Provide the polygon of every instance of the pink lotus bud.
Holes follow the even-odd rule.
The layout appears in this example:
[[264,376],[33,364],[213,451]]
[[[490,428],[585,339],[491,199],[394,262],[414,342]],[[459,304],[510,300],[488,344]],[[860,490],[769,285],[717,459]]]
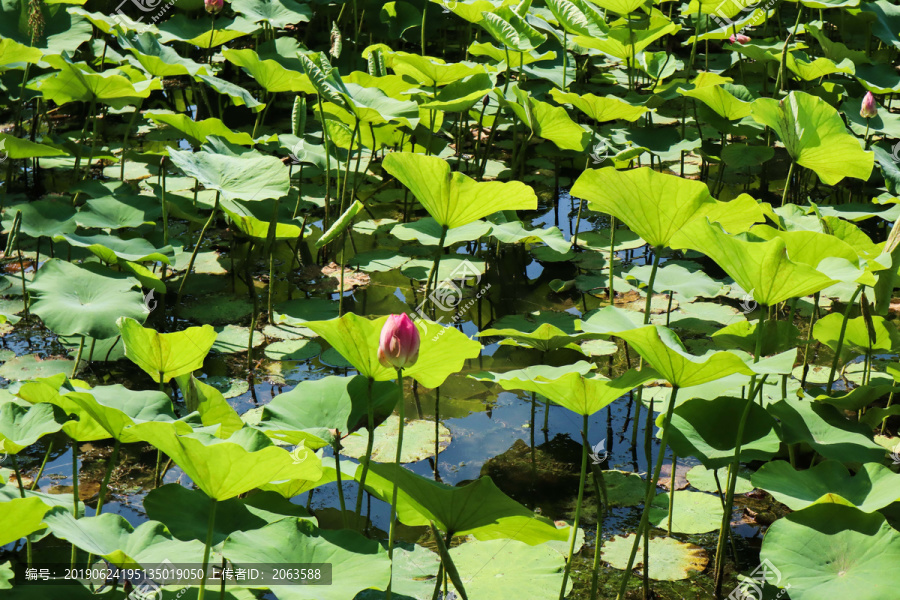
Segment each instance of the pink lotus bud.
[[407,314],[390,314],[381,332],[378,353],[379,362],[386,367],[392,367],[396,369],[400,369],[413,366],[417,360],[420,343],[419,331]]
[[223,8],[224,4],[224,0],[204,0],[205,10],[209,13],[214,15],[219,13]]
[[741,34],[733,34],[729,37],[729,41],[733,44],[738,43],[742,45],[752,40],[751,38],[745,35]]
[[877,106],[874,95],[870,92],[867,92],[862,102],[860,113],[861,117],[868,119],[877,116]]

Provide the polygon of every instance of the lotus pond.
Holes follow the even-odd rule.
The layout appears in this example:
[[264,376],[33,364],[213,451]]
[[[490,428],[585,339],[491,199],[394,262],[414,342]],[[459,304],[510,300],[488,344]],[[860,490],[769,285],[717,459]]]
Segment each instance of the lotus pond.
[[891,106],[899,91],[900,9],[888,0],[522,0],[343,0],[0,0],[0,210],[0,598],[371,600],[677,598],[889,600],[900,594],[900,339],[895,292],[900,283],[900,109]]

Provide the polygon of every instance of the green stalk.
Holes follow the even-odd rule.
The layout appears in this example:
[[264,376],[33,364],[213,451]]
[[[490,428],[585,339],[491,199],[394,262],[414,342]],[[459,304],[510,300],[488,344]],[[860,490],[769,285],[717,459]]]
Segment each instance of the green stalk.
[[[22,499],[26,498],[25,491],[21,476],[16,454],[11,454],[12,462],[19,490],[19,494]],[[29,536],[26,536],[26,547],[27,567],[30,568],[32,564],[32,544]],[[77,497],[76,499],[76,508],[77,506]]]
[[48,461],[49,456],[52,451],[53,445],[53,440],[49,440],[48,445],[47,450],[46,450],[40,467],[37,474],[34,479],[30,488],[32,490],[38,489],[38,485],[43,472]]
[[677,456],[673,450],[672,464],[670,476],[669,491],[668,520],[667,518],[667,535],[671,537],[672,531],[672,523],[674,508],[675,484],[677,465]]
[[323,105],[320,94],[317,97],[319,110],[319,114],[322,127],[323,142],[325,153],[326,170],[325,179],[324,212],[323,231],[327,231],[330,221],[330,207],[329,198],[331,178],[331,166],[329,146],[329,138],[325,121]]
[[787,78],[785,74],[786,64],[786,57],[790,43],[796,36],[798,28],[801,18],[804,6],[798,3],[798,14],[791,34],[786,38],[781,55],[774,93],[776,94],[784,89],[784,83]]
[[372,391],[374,380],[370,377],[368,381],[367,406],[368,414],[367,428],[368,436],[366,454],[366,459],[363,463],[362,473],[360,479],[355,511],[357,516],[361,518],[362,512],[362,502],[365,483],[369,467],[369,462],[373,450],[374,436],[374,407]]
[[[628,582],[630,578],[634,563],[644,532],[649,525],[649,514],[652,501],[658,482],[668,443],[669,434],[671,429],[670,424],[677,398],[678,386],[673,386],[671,397],[663,422],[663,433],[659,452],[651,480],[646,491],[641,519],[627,565],[622,578],[616,600],[624,600]],[[644,564],[644,572],[648,570],[648,565]]]
[[197,255],[205,235],[207,231],[214,219],[219,206],[220,192],[217,191],[213,209],[210,216],[204,225],[200,233],[196,244],[193,251],[186,271],[179,286],[176,301],[176,306],[180,304],[184,286],[193,267]]
[[654,256],[649,280],[647,288],[647,296],[645,302],[644,321],[644,325],[650,324],[651,304],[655,280],[657,273],[662,249],[661,245],[653,248]]
[[205,595],[206,575],[208,567],[216,514],[217,504],[217,499],[212,499],[212,504],[208,520],[208,525],[204,551],[203,568],[203,576],[198,590],[197,600],[203,600]]
[[[563,580],[559,596],[559,600],[564,600],[566,588],[571,568],[581,511],[586,476],[588,456],[588,443],[582,443],[582,458],[578,492],[573,523],[570,531],[568,556],[564,572]],[[588,436],[589,419],[589,415],[583,414],[583,436],[586,440]]]
[[[391,576],[388,587],[386,591],[386,600],[390,600],[392,595],[391,588],[393,569],[393,552],[395,529],[396,512],[398,493],[398,486],[395,479],[393,486],[391,508],[391,513],[389,525],[389,539],[388,543],[389,559],[391,562]],[[400,392],[399,410],[399,427],[396,456],[395,461],[399,467],[401,464],[402,450],[405,416],[405,409],[402,368],[397,368],[397,379]]]
[[844,340],[850,313],[854,305],[856,299],[862,290],[864,286],[860,284],[851,298],[845,309],[834,357],[832,364],[826,389],[826,394],[831,392],[835,376],[840,359],[840,355]]
[[785,206],[785,201],[787,196],[791,181],[795,163],[792,159],[789,169],[782,197],[781,206]]
[[341,448],[340,439],[340,432],[338,431],[335,436],[333,443],[335,461],[336,479],[339,495],[339,501],[341,509],[342,523],[344,529],[348,529],[347,521],[345,499],[342,481],[342,474],[340,464],[340,452]]
[[[591,465],[593,477],[595,493],[597,500],[597,520],[595,540],[595,549],[592,567],[591,586],[591,593],[590,600],[596,600],[597,596],[600,556],[601,556],[602,534],[603,520],[604,512],[603,508],[608,505],[608,500],[605,492],[606,488],[603,478],[602,470],[597,465]],[[583,442],[587,445],[586,437]]]
[[111,474],[117,461],[120,448],[120,441],[116,439],[112,453],[108,461],[106,470],[101,485],[99,492],[99,496],[95,516],[99,516],[102,512],[103,507],[105,503],[109,482],[111,478]]
[[616,220],[614,216],[610,216],[610,233],[611,239],[610,243],[609,258],[610,271],[609,278],[609,297],[610,305],[615,305],[614,278],[614,259],[615,255],[614,251],[615,245]]
[[448,230],[448,225],[443,225],[441,235],[436,252],[434,261],[426,283],[426,287],[424,296],[427,302],[431,288],[432,279],[435,279],[435,286],[437,283],[438,270],[444,243],[445,242]]
[[[79,518],[78,511],[79,492],[78,455],[78,450],[77,441],[72,438],[72,467],[73,489],[73,515],[76,520]],[[77,553],[77,547],[72,543],[70,566],[74,569]]]
[[74,379],[76,375],[80,361],[83,351],[85,341],[85,337],[81,334],[78,350],[75,359],[74,364],[70,378]]

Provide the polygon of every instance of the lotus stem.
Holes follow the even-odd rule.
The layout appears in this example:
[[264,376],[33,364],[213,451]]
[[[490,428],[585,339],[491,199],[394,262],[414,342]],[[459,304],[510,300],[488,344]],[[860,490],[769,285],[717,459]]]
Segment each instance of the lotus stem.
[[615,305],[614,278],[615,241],[616,225],[616,218],[612,215],[610,218],[610,239],[609,262],[610,267],[609,280],[609,288],[608,293],[610,305]]
[[[599,567],[601,552],[604,509],[608,504],[605,491],[606,487],[603,478],[602,470],[598,466],[591,464],[594,484],[594,489],[597,500],[597,521],[595,539],[595,552],[592,566],[591,587],[591,600],[596,600],[597,596],[598,586]],[[587,439],[585,436],[583,443],[588,446]]]
[[[77,442],[74,438],[71,440],[72,444],[72,467],[73,489],[73,516],[76,521],[79,517],[78,511],[79,493],[78,454],[78,449]],[[77,553],[77,549],[73,542],[71,550],[71,555],[70,566],[74,568],[76,561]]]
[[795,164],[795,163],[792,159],[789,169],[782,197],[781,206],[784,206],[788,194]]
[[667,535],[671,537],[672,531],[672,523],[674,507],[674,499],[676,488],[677,455],[673,451],[669,484],[669,501],[668,508],[667,531]]
[[211,213],[200,233],[194,248],[186,271],[180,283],[176,299],[176,306],[180,304],[185,284],[191,272],[197,255],[206,233],[213,221],[219,206],[220,192],[217,191],[213,208]]
[[108,461],[106,470],[100,487],[97,507],[95,512],[95,516],[99,516],[102,512],[103,507],[105,503],[109,482],[111,478],[111,475],[117,461],[120,448],[120,441],[117,439],[114,444],[112,453]]
[[205,593],[206,578],[214,529],[217,504],[217,500],[212,498],[210,512],[208,519],[207,536],[206,534],[203,564],[203,576],[198,590],[197,600],[203,600]]
[[434,278],[436,287],[437,283],[437,279],[439,271],[439,265],[448,230],[448,225],[443,225],[433,264],[426,283],[426,287],[424,296],[426,301],[428,300],[431,289],[431,283]]
[[48,443],[47,450],[46,450],[40,467],[29,489],[33,491],[34,490],[39,488],[39,482],[48,461],[49,456],[52,451],[53,445],[53,440],[51,439]]
[[658,246],[653,248],[654,255],[652,265],[651,272],[647,288],[647,294],[645,302],[644,320],[643,322],[645,326],[650,323],[651,305],[654,286],[660,259],[662,247]]
[[[391,588],[393,569],[393,550],[395,535],[395,526],[398,489],[397,481],[395,479],[393,486],[391,508],[391,514],[389,524],[389,536],[388,545],[389,559],[391,562],[391,576],[386,593],[386,600],[390,600],[392,595]],[[404,431],[405,409],[402,368],[397,368],[397,375],[398,386],[400,393],[400,399],[398,408],[399,416],[398,441],[397,440],[396,462],[399,468],[401,464],[403,436]]]
[[[673,386],[670,402],[663,421],[663,431],[660,448],[650,483],[647,488],[641,519],[627,565],[622,578],[616,600],[624,600],[627,586],[644,531],[649,527],[649,514],[652,501],[659,479],[669,438],[671,420],[676,402],[679,386]],[[644,564],[643,569],[646,574],[649,568],[649,564]]]
[[[16,454],[11,454],[12,462],[14,471],[18,485],[19,490],[19,494],[22,499],[26,498],[25,490],[21,476]],[[27,567],[30,568],[32,564],[32,544],[29,536],[26,536],[26,547]],[[76,500],[76,507],[77,505],[77,498]]]
[[830,394],[833,384],[838,365],[840,360],[840,356],[845,336],[850,313],[854,305],[855,301],[865,285],[860,284],[857,288],[850,300],[845,309],[833,360],[826,389],[826,393]]
[[70,378],[74,379],[76,375],[83,351],[85,340],[84,334],[80,336],[79,344]]
[[[342,518],[342,524],[344,529],[348,528],[347,522],[344,490],[342,483],[342,476],[340,464],[340,453],[341,449],[340,436],[340,431],[337,431],[334,437],[333,446],[335,461],[336,479],[339,495],[339,500]],[[309,498],[311,501],[312,495],[312,490],[310,490]]]
[[786,78],[786,57],[790,43],[796,36],[803,11],[804,6],[798,2],[798,11],[796,20],[792,32],[785,40],[781,55],[774,93],[777,95],[779,91],[783,91]]
[[[585,441],[582,445],[582,458],[578,492],[573,523],[570,531],[568,556],[565,567],[562,585],[560,591],[559,600],[564,600],[566,588],[571,568],[580,517],[584,491],[586,476],[588,456],[588,445]],[[588,439],[589,415],[584,414],[582,431],[584,440]]]
[[321,123],[326,166],[325,179],[324,208],[325,213],[322,230],[327,232],[330,222],[330,204],[329,200],[331,177],[331,164],[329,146],[329,140],[321,95],[317,95],[320,119]]
[[440,447],[439,449],[440,409],[440,385],[435,390],[435,447],[434,470],[435,481],[439,480],[439,470],[438,468]]
[[374,382],[373,378],[368,377],[367,400],[367,409],[368,413],[367,428],[368,436],[366,452],[366,459],[363,463],[362,468],[362,473],[359,482],[359,486],[355,510],[358,517],[362,517],[362,502],[366,479],[369,468],[369,462],[373,450],[374,436],[374,417],[373,386]]

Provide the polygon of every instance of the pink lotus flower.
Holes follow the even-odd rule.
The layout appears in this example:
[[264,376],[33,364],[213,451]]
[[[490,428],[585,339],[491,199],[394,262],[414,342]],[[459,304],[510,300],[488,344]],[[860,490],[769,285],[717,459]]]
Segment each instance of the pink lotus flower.
[[861,117],[868,119],[877,116],[877,106],[874,95],[870,92],[867,92],[862,102],[860,113]]
[[745,35],[741,34],[733,34],[729,37],[729,41],[733,44],[738,43],[742,45],[752,40],[751,38]]
[[219,13],[223,8],[224,4],[224,0],[204,0],[205,10],[209,13],[214,15]]
[[378,351],[379,362],[386,367],[392,367],[396,369],[401,369],[413,366],[417,360],[419,351],[420,341],[419,331],[406,313],[390,315],[382,328]]

